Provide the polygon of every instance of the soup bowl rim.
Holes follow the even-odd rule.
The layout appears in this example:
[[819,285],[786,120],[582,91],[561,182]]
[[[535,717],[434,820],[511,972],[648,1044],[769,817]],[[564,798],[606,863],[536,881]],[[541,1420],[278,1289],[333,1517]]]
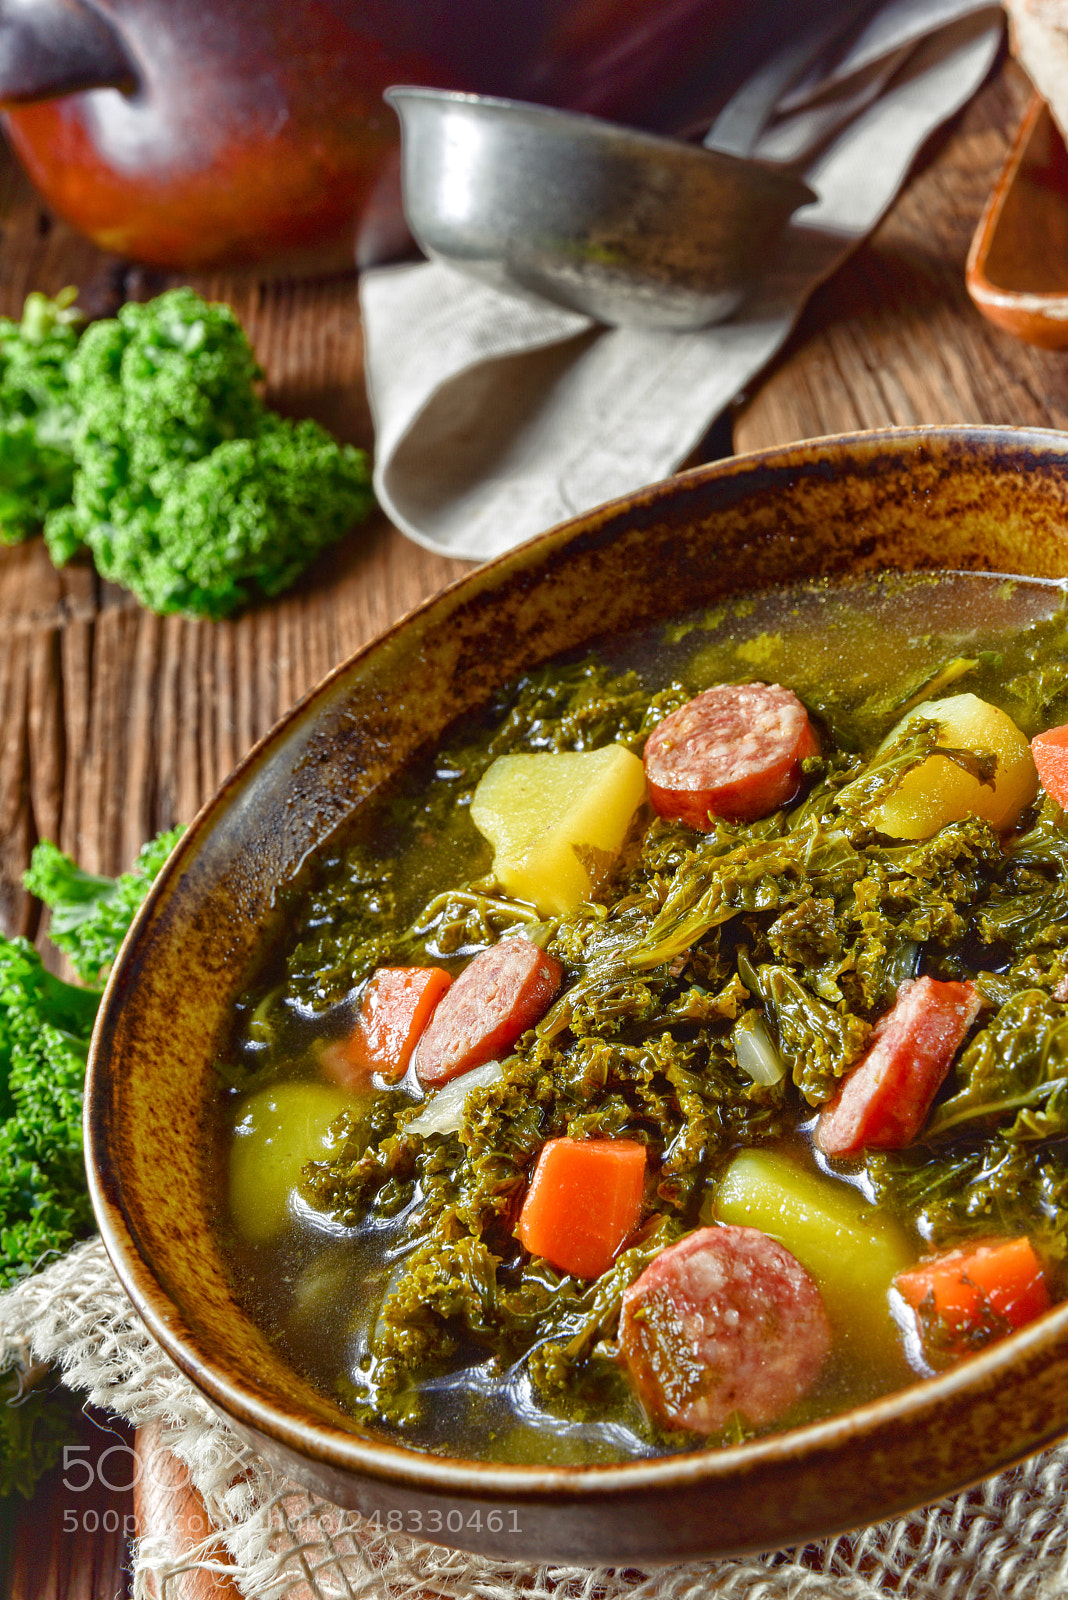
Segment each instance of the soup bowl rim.
[[[934,442],[1015,447],[1068,461],[1068,437],[1053,429],[942,425],[862,430],[770,447],[694,468],[580,514],[463,575],[410,611],[335,667],[294,704],[251,749],[197,814],[165,865],[134,922],[108,981],[93,1037],[86,1093],[86,1148],[90,1191],[102,1240],[120,1281],[153,1337],[210,1402],[248,1439],[325,1464],[367,1483],[390,1482],[472,1498],[487,1494],[498,1501],[596,1501],[639,1490],[666,1496],[685,1483],[721,1481],[769,1466],[817,1458],[857,1435],[883,1442],[949,1403],[997,1388],[1000,1376],[1021,1364],[1040,1364],[1055,1347],[1068,1348],[1068,1301],[957,1366],[829,1417],[733,1445],[608,1464],[514,1464],[432,1454],[288,1409],[280,1399],[265,1400],[222,1350],[206,1349],[183,1313],[180,1297],[170,1292],[138,1249],[110,1174],[105,1092],[110,1020],[124,998],[130,954],[163,896],[193,861],[207,830],[254,778],[259,767],[298,724],[312,719],[328,690],[361,661],[459,591],[493,588],[495,575],[536,559],[555,541],[561,548],[584,529],[637,505],[654,503],[712,475],[746,472],[803,453],[911,448]],[[1048,1443],[1068,1430],[1068,1414],[1050,1419]],[[979,1462],[976,1479],[1018,1458],[1007,1453],[998,1463]],[[886,1507],[886,1514],[906,1509],[916,1502],[914,1495]]]

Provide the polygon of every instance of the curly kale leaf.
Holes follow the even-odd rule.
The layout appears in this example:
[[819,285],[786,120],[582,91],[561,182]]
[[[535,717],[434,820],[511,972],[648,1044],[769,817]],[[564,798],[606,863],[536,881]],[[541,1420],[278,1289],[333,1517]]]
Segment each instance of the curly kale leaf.
[[913,1227],[937,1249],[979,1238],[1026,1233],[1039,1240],[1044,1256],[1062,1262],[1068,1252],[1068,1141],[1063,1139],[1030,1143],[1015,1142],[996,1135],[985,1139],[970,1138],[940,1148],[924,1143],[900,1151],[869,1154],[865,1164],[877,1203]]
[[15,544],[37,532],[51,511],[70,502],[74,477],[73,441],[78,412],[71,395],[68,368],[78,340],[76,325],[81,315],[71,306],[77,292],[68,288],[52,300],[36,292],[28,296],[20,323],[0,317],[0,543]]
[[825,828],[819,818],[809,816],[797,827],[786,827],[778,817],[753,825],[744,832],[721,822],[693,852],[687,865],[674,873],[653,923],[627,954],[628,963],[637,968],[657,966],[681,956],[711,931],[744,912],[777,911],[805,900],[845,894],[864,871],[864,861],[845,832]]
[[1068,938],[1068,819],[1047,798],[1032,826],[1008,845],[1002,867],[976,917],[981,937],[989,943],[1002,942],[1011,946],[1016,957],[1044,945],[1063,946]]
[[869,820],[881,804],[894,793],[907,773],[920,766],[933,756],[941,756],[957,765],[983,785],[992,786],[996,777],[997,759],[994,753],[946,746],[940,743],[941,729],[938,723],[913,715],[904,722],[896,735],[879,750],[861,774],[836,792],[835,803],[839,809],[863,821]]
[[76,467],[71,504],[49,515],[44,531],[52,558],[60,566],[87,545],[102,576],[130,589],[150,609],[220,618],[258,598],[276,595],[291,584],[317,553],[366,517],[373,503],[366,457],[350,445],[339,445],[314,421],[289,422],[267,409],[255,388],[261,372],[243,330],[228,306],[206,303],[190,289],[181,287],[147,303],[122,306],[117,318],[95,323],[83,336],[69,364],[71,397],[79,418],[73,444]]
[[[99,989],[69,985],[47,971],[37,950],[24,939],[0,940],[0,1288],[31,1271],[44,1256],[63,1251],[92,1230],[93,1218],[86,1187],[82,1140],[83,1086],[89,1042],[100,999]],[[174,838],[165,835],[142,851],[137,869],[118,881],[97,879],[82,873],[52,846],[44,846],[35,873],[28,874],[32,890],[56,895],[56,907],[71,906],[70,949],[83,976],[97,978],[109,963]]]
[[818,998],[785,967],[765,964],[758,971],[759,992],[774,1026],[781,1054],[801,1094],[810,1104],[819,1105],[834,1095],[838,1081],[861,1056],[872,1030],[869,1022]]
[[51,908],[50,940],[67,955],[78,977],[87,984],[102,984],[148,889],[184,830],[180,827],[161,834],[141,848],[132,870],[116,878],[87,873],[50,841],[44,840],[36,844],[23,880],[25,888]]
[[1068,1134],[1068,1008],[1039,988],[1015,993],[970,1043],[956,1066],[957,1092],[938,1107],[926,1132],[931,1140],[969,1125],[981,1126],[1012,1121],[1000,1129],[1001,1137],[1013,1143]]
[[0,1080],[4,1118],[0,1125],[0,1288],[33,1270],[42,1256],[63,1251],[92,1229],[92,1211],[86,1189],[82,1145],[82,1096],[89,1041],[100,994],[64,983],[45,970],[38,953],[25,939],[0,940]]

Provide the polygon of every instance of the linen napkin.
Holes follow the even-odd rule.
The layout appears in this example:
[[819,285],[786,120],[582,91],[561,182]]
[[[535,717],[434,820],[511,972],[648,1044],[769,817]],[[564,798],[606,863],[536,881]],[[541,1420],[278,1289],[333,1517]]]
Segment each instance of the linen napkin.
[[786,339],[810,294],[872,229],[893,201],[923,140],[971,98],[993,64],[1003,28],[1002,7],[972,0],[885,0],[831,71],[792,87],[753,153],[767,159],[809,161],[801,171],[820,199],[796,213],[758,285],[729,322],[688,333],[605,327],[578,313],[505,295],[439,263],[408,264],[365,271],[360,290],[366,345],[365,367],[376,434],[375,488],[385,512],[416,543],[451,556],[487,560],[559,521],[672,473],[705,435],[713,421],[768,362]]

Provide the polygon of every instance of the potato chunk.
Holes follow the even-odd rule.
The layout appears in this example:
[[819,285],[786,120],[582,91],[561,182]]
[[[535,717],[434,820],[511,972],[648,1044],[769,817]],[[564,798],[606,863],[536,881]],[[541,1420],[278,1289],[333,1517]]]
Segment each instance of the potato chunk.
[[869,1204],[855,1188],[802,1166],[781,1151],[744,1150],[731,1161],[715,1193],[715,1218],[724,1223],[754,1227],[770,1234],[792,1252],[816,1281],[836,1332],[852,1341],[857,1351],[895,1351],[899,1343],[888,1296],[894,1275],[913,1264],[914,1252],[903,1231],[893,1219]]
[[230,1156],[229,1191],[231,1215],[240,1234],[252,1244],[266,1243],[284,1231],[304,1164],[310,1160],[328,1160],[335,1148],[329,1127],[342,1111],[353,1108],[353,1097],[330,1084],[290,1081],[265,1088],[246,1097],[237,1108]]
[[506,894],[533,904],[543,915],[571,915],[595,894],[614,862],[647,789],[641,760],[621,745],[614,744],[595,751],[506,755],[495,760],[478,783],[471,805],[471,820],[495,848],[494,871]]
[[1027,739],[1006,713],[969,692],[920,704],[895,728],[892,739],[913,720],[935,721],[940,727],[940,742],[950,747],[973,751],[991,751],[998,757],[993,786],[987,785],[944,756],[934,756],[906,773],[896,790],[873,811],[870,820],[876,829],[898,839],[927,839],[946,824],[974,814],[989,821],[1002,833],[1013,827],[1026,806],[1035,798],[1039,781]]

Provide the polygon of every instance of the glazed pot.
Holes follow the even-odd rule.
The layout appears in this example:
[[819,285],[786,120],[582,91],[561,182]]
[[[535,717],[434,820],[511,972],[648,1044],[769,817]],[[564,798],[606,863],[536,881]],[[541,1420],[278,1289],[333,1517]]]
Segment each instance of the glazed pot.
[[730,1448],[607,1467],[506,1466],[427,1455],[375,1437],[289,1368],[233,1297],[211,1217],[215,1147],[206,1133],[216,1089],[212,1063],[230,1028],[231,1009],[283,917],[284,888],[413,752],[523,669],[599,636],[716,603],[732,593],[804,576],[896,568],[983,568],[1055,578],[1068,572],[1068,437],[1047,431],[933,428],[814,441],[705,466],[579,517],[463,578],[332,673],[259,744],[197,818],[153,888],[111,976],[94,1035],[87,1086],[87,1149],[93,1202],[107,1251],[149,1331],[239,1434],[293,1477],[330,1499],[408,1530],[437,1526],[444,1541],[507,1558],[643,1563],[782,1547],[856,1527],[926,1502],[1019,1460],[1068,1430],[1068,1303],[945,1374],[825,1421]]
[[274,270],[348,267],[388,258],[408,245],[399,199],[396,118],[381,102],[384,88],[399,82],[502,94],[601,114],[661,132],[679,132],[708,116],[791,24],[786,0],[610,0],[304,0],[0,0],[0,101],[10,139],[39,191],[58,213],[109,251],[166,267],[271,266]]

